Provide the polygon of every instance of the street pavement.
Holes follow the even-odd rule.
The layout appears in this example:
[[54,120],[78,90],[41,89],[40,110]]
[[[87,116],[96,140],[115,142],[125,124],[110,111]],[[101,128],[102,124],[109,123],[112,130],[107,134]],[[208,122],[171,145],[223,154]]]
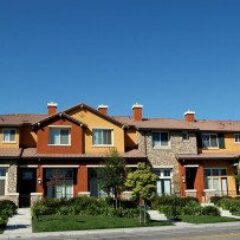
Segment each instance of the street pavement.
[[174,226],[157,227],[141,228],[117,229],[81,231],[47,233],[21,234],[14,234],[4,235],[0,236],[0,240],[23,240],[21,239],[32,240],[81,240],[149,240],[198,240],[220,240],[224,239],[229,240],[240,240],[240,222],[234,222],[232,223],[206,224],[197,225],[189,224],[178,224]]

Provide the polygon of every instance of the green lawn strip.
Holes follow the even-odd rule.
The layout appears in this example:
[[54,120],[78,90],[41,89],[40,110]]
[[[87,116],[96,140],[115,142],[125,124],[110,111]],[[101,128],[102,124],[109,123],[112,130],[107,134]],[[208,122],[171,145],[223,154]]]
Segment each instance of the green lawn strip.
[[42,217],[38,220],[34,219],[32,223],[33,223],[33,232],[43,232],[66,231],[77,230],[96,229],[119,228],[139,227],[162,226],[172,225],[171,221],[160,221],[162,222],[152,221],[145,225],[141,225],[138,221],[138,219],[124,218],[116,217],[94,216],[61,216],[51,215]]
[[0,219],[0,234],[2,234],[5,229],[7,222],[8,221],[4,220]]
[[212,223],[229,222],[240,221],[239,219],[229,218],[230,217],[213,216],[191,216],[185,215],[187,216],[182,216],[180,217],[183,222],[193,223],[196,224]]

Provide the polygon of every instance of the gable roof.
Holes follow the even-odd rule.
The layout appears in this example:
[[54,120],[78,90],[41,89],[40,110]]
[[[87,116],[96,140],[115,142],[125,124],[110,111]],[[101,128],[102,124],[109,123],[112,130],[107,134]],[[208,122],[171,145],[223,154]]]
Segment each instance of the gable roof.
[[100,117],[118,126],[123,127],[124,125],[123,123],[112,117],[104,114],[97,110],[84,103],[80,103],[80,104],[74,106],[70,108],[63,111],[63,112],[68,113],[79,108],[82,109],[86,109],[91,112]]
[[60,113],[57,113],[51,116],[49,116],[33,124],[33,127],[37,129],[38,128],[48,123],[48,122],[59,118],[59,119],[63,118],[68,120],[82,127],[86,125],[80,121],[74,118],[63,112],[58,112]]

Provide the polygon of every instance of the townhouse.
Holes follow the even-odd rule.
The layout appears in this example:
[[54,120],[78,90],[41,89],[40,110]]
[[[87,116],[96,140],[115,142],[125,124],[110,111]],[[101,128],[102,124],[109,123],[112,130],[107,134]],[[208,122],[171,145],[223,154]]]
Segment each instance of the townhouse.
[[60,198],[64,197],[69,198],[84,195],[99,196],[104,195],[99,186],[98,180],[99,170],[110,149],[115,148],[124,157],[128,168],[135,168],[138,162],[149,162],[158,176],[157,191],[158,195],[169,194],[177,194],[183,196],[195,196],[201,201],[208,201],[212,195],[227,195],[236,196],[238,192],[238,187],[234,176],[238,170],[240,150],[240,122],[228,121],[196,121],[194,112],[186,112],[183,120],[174,119],[146,118],[143,115],[143,106],[139,104],[132,105],[132,113],[131,117],[121,116],[109,116],[107,105],[101,105],[96,109],[82,103],[60,112],[57,109],[57,103],[49,103],[47,114],[24,114],[0,115],[0,199],[11,199],[21,206],[28,206],[41,197]]

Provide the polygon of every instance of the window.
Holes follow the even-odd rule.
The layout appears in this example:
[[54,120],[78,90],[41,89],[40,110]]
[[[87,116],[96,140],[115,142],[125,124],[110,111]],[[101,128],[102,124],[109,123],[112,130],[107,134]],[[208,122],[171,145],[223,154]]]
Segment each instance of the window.
[[157,169],[155,172],[158,176],[159,177],[157,181],[157,193],[159,196],[164,195],[170,195],[172,192],[172,186],[171,188],[172,182],[171,178],[172,176],[172,169]]
[[219,148],[219,140],[217,134],[203,134],[202,137],[203,148]]
[[228,191],[227,186],[227,169],[225,168],[209,168],[204,170],[205,180],[205,189],[213,189],[215,190],[215,194],[220,196],[225,195],[227,195]]
[[70,145],[70,129],[68,128],[51,128],[50,127],[49,144],[54,145]]
[[235,134],[235,143],[240,143],[240,134],[238,133],[239,134]]
[[6,177],[7,169],[5,168],[0,168],[0,196],[5,195],[6,181]]
[[154,132],[152,135],[153,148],[160,148],[169,147],[169,136],[168,132]]
[[188,141],[189,139],[189,133],[187,131],[183,131],[185,132],[182,132],[182,140],[184,141]]
[[3,142],[6,143],[15,143],[16,141],[16,129],[3,129]]
[[112,145],[112,130],[110,129],[93,129],[93,145]]

